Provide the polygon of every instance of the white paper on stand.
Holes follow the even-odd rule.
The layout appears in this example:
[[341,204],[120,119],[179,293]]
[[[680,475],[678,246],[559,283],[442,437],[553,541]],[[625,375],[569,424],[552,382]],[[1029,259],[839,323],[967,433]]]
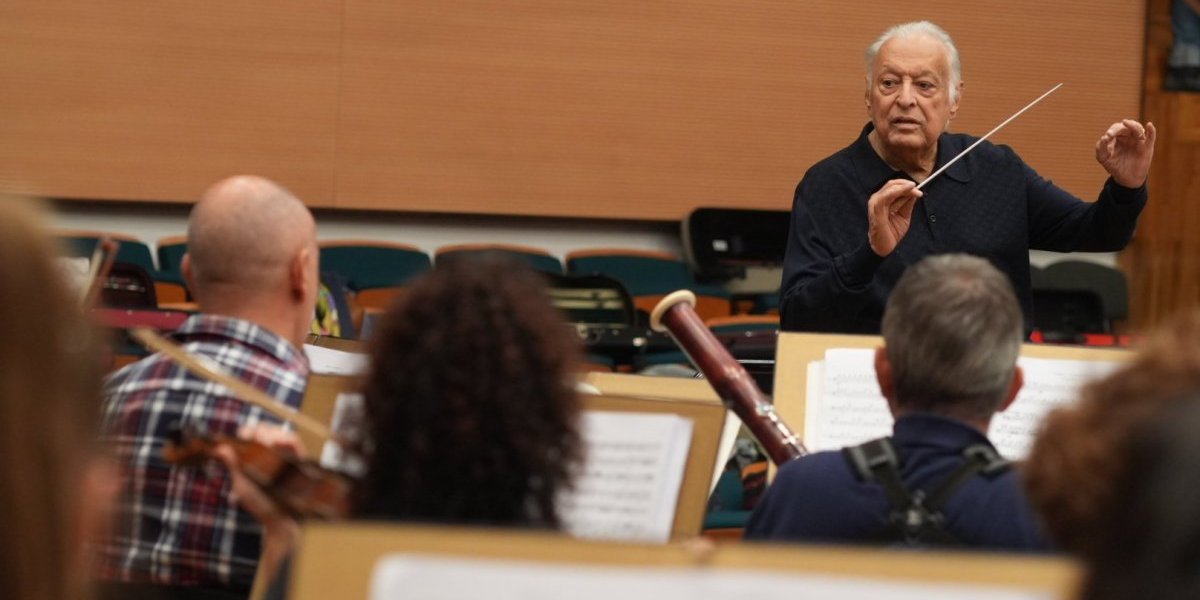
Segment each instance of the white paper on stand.
[[692,436],[693,422],[678,415],[597,411],[587,411],[580,422],[585,444],[585,456],[582,467],[576,475],[574,489],[559,496],[558,505],[566,530],[577,537],[628,541],[665,542],[669,539]]
[[352,376],[364,373],[368,366],[368,359],[365,354],[351,353],[313,345],[305,344],[303,348],[310,364],[311,371],[318,374],[337,375],[345,375]]
[[[875,378],[873,349],[829,349],[820,368],[824,376],[815,403],[810,395],[806,408],[805,441],[813,451],[834,450],[892,434],[892,418]],[[1013,459],[1024,458],[1043,418],[1052,408],[1073,403],[1083,385],[1111,373],[1119,362],[1029,358],[1021,357],[1017,361],[1024,371],[1025,385],[1010,408],[994,417],[988,436],[1003,456]],[[813,377],[814,367],[810,366],[809,377]]]
[[371,577],[369,599],[374,600],[417,598],[444,600],[556,600],[562,598],[577,600],[668,600],[776,598],[836,598],[840,600],[961,600],[1051,600],[1057,596],[1048,592],[1023,589],[1020,584],[958,584],[922,581],[883,579],[877,576],[836,575],[674,567],[634,567],[570,565],[508,560],[493,560],[410,554],[394,554],[382,558],[375,564]]

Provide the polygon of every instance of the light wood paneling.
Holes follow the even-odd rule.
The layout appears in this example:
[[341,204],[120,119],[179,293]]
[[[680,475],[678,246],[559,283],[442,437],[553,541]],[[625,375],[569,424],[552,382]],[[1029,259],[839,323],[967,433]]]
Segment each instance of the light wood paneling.
[[49,195],[86,198],[191,200],[206,183],[231,172],[255,171],[281,180],[313,204],[347,208],[674,220],[702,204],[787,209],[796,181],[811,164],[851,142],[864,122],[862,49],[886,26],[901,18],[935,18],[955,36],[962,51],[967,87],[956,130],[981,133],[1056,82],[1067,82],[1061,91],[998,135],[1045,175],[1085,198],[1095,194],[1104,175],[1092,158],[1094,141],[1111,121],[1138,113],[1144,5],[1140,0],[1013,0],[1003,3],[925,2],[920,13],[897,14],[891,2],[679,0],[648,3],[520,0],[508,3],[363,0],[167,2],[47,3],[7,0],[0,8],[0,184]]
[[[500,11],[491,2],[463,2],[347,0],[344,88],[339,143],[339,206],[463,211],[678,219],[699,204],[786,209],[794,186],[808,166],[852,141],[865,120],[862,49],[898,16],[878,3],[729,1],[629,2],[513,2]],[[1045,175],[1086,198],[1094,197],[1105,175],[1093,159],[1093,143],[1114,119],[1138,114],[1143,15],[1139,2],[1035,1],[975,4],[967,12],[961,3],[936,0],[922,6],[957,37],[964,60],[965,97],[956,130],[982,133],[1056,82],[1068,83],[1060,92],[999,135]]]
[[36,0],[5,0],[0,6],[0,186],[55,197],[136,200],[192,200],[215,179],[241,172],[260,173],[285,183],[312,204],[329,204],[333,198],[333,146],[336,108],[341,6],[339,0],[177,1],[144,2],[129,0],[43,2]]
[[1144,92],[1145,118],[1155,123],[1159,134],[1149,181],[1150,201],[1140,220],[1134,241],[1120,257],[1120,262],[1130,281],[1131,327],[1145,329],[1158,324],[1175,312],[1200,305],[1200,207],[1200,100],[1200,94],[1163,91],[1166,59],[1172,43],[1170,12],[1170,0],[1149,0]]

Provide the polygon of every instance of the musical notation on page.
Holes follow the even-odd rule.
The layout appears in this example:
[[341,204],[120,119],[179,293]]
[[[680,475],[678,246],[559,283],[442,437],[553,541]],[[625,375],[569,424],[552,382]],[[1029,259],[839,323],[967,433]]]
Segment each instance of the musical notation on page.
[[[892,417],[875,378],[873,349],[829,349],[818,365],[810,366],[809,391],[806,403],[806,442],[814,451],[838,449],[892,434]],[[1011,407],[993,417],[988,436],[1002,455],[1011,459],[1021,459],[1026,455],[1043,418],[1053,408],[1074,402],[1083,386],[1112,372],[1119,364],[1115,362],[1020,357],[1017,364],[1024,370],[1025,384]],[[813,384],[814,375],[819,379],[820,384]]]
[[581,425],[585,446],[585,459],[574,480],[574,489],[560,495],[558,505],[566,530],[577,537],[631,541],[665,542],[669,540],[692,435],[692,421],[678,415],[589,411],[584,413]]

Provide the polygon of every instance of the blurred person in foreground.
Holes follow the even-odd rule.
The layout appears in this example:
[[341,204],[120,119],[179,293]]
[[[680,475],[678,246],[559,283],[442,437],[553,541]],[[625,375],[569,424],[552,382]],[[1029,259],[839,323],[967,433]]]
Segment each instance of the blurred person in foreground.
[[93,331],[80,312],[78,298],[70,292],[61,270],[54,263],[52,246],[30,199],[0,198],[0,305],[5,308],[7,342],[0,347],[0,529],[6,538],[0,556],[0,588],[5,596],[25,600],[62,600],[88,597],[84,548],[86,539],[101,537],[115,488],[115,473],[98,448],[100,357],[95,350]]
[[1200,598],[1200,435],[1200,310],[1170,319],[1150,337],[1132,360],[1107,377],[1085,387],[1077,404],[1051,412],[1043,423],[1028,458],[1026,485],[1031,499],[1052,538],[1067,551],[1081,558],[1086,566],[1083,598],[1090,600]]

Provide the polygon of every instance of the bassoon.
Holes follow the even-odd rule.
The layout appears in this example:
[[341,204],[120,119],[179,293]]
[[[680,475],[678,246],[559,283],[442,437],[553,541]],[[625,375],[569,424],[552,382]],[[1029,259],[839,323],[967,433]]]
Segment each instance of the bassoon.
[[808,453],[797,435],[782,421],[772,404],[759,389],[747,371],[728,351],[705,325],[694,309],[695,297],[691,291],[679,290],[663,298],[653,310],[650,321],[652,330],[668,332],[714,389],[725,406],[736,414],[755,437],[774,463],[779,465]]

